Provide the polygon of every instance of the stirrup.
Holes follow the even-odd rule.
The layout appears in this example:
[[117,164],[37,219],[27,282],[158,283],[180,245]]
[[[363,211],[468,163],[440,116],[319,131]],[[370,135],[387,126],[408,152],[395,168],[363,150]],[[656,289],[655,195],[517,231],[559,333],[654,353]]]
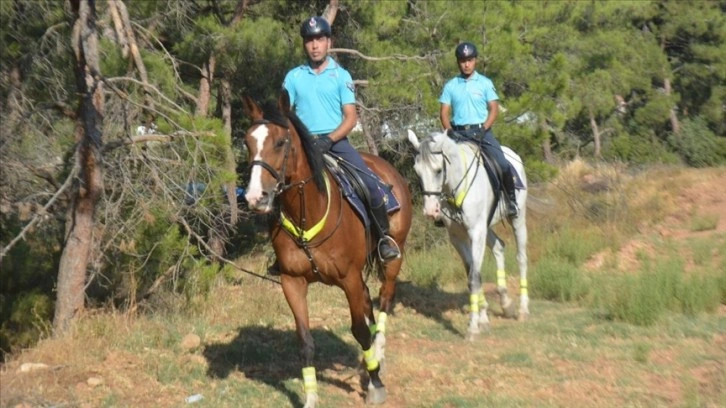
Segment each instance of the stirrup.
[[518,206],[514,203],[511,202],[507,204],[507,217],[510,218],[514,218],[518,217],[519,213],[519,211]]
[[[384,263],[401,257],[401,252],[399,247],[396,241],[390,236],[386,235],[386,236],[378,241],[377,248],[377,253],[380,260]],[[390,249],[395,252],[395,256],[392,251],[387,257],[384,257],[381,250],[382,246],[388,244]]]

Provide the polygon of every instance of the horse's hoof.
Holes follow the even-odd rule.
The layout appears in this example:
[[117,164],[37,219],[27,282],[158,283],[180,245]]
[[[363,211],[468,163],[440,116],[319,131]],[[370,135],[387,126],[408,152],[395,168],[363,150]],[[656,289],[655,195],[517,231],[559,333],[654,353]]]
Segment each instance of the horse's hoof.
[[520,312],[517,317],[518,322],[519,321],[523,321],[528,320],[529,316],[529,312],[527,311],[520,311]]
[[509,307],[504,308],[502,309],[503,315],[503,317],[510,319],[518,319],[519,314],[517,310],[514,306],[514,303],[512,302]]
[[315,408],[317,405],[318,396],[317,393],[308,393],[306,396],[306,402],[303,408]]
[[369,388],[367,397],[366,398],[366,404],[371,405],[376,405],[381,404],[385,402],[387,396],[386,391],[384,386],[379,388]]
[[479,338],[480,332],[477,328],[477,330],[469,330],[467,334],[466,339],[469,341],[474,341]]
[[485,333],[488,333],[490,330],[490,323],[488,322],[481,322],[479,325],[480,330]]

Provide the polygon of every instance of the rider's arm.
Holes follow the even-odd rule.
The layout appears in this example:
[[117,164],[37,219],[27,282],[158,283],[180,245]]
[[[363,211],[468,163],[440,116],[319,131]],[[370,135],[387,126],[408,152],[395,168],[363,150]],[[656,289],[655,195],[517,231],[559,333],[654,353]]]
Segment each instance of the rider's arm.
[[343,104],[342,107],[343,119],[340,125],[334,130],[330,133],[328,137],[335,142],[339,141],[348,135],[355,126],[358,120],[357,116],[356,105],[354,104]]
[[440,119],[443,129],[446,130],[451,129],[450,114],[450,105],[442,103],[440,109]]
[[499,105],[497,100],[491,100],[487,102],[488,108],[488,115],[487,119],[484,124],[484,129],[490,129],[495,121],[498,115],[499,111]]

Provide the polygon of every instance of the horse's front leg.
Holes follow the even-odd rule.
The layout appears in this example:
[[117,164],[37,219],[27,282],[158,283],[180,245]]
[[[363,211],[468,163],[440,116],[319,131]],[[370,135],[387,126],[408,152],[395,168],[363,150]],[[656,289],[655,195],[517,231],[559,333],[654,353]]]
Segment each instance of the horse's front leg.
[[[484,329],[488,329],[488,317],[486,312],[487,304],[482,289],[480,269],[483,257],[483,251],[480,247],[478,250],[475,242],[480,242],[483,240],[472,240],[472,236],[469,236],[465,239],[455,234],[450,234],[451,242],[459,254],[464,264],[467,274],[467,284],[469,292],[469,322],[467,332],[467,339],[474,340],[480,333],[483,324]],[[482,315],[485,320],[482,322]]]
[[471,235],[471,263],[468,276],[468,283],[470,295],[470,319],[468,331],[470,341],[475,339],[482,329],[487,332],[490,327],[488,315],[488,305],[483,290],[481,276],[481,268],[485,253],[485,234],[476,232]]
[[379,293],[379,312],[375,323],[371,325],[371,331],[374,335],[374,345],[376,352],[376,356],[381,365],[381,371],[384,371],[385,347],[386,340],[385,338],[387,318],[393,311],[395,296],[396,284],[396,280],[401,268],[403,259],[402,257],[388,262],[382,266],[383,270],[383,281]]
[[386,390],[380,378],[380,366],[373,343],[373,334],[370,327],[375,324],[374,318],[372,312],[372,304],[368,289],[362,279],[362,274],[352,272],[347,275],[347,279],[343,282],[342,287],[346,295],[349,305],[352,323],[351,330],[355,338],[362,347],[366,369],[369,375],[370,380],[366,400],[367,404],[379,404],[384,402],[386,398]]
[[[525,219],[526,215],[526,204],[518,206],[522,209],[519,216],[513,220],[512,224],[514,229],[515,237],[517,248],[517,254],[516,258],[520,275],[520,297],[519,320],[526,320],[529,316],[529,310],[528,306],[529,302],[527,277],[528,267],[527,247],[528,233]],[[523,193],[519,195],[524,196],[523,203],[527,194]]]
[[307,302],[306,298],[308,289],[308,282],[302,277],[293,277],[283,274],[281,280],[283,292],[294,316],[296,327],[297,336],[300,343],[300,355],[303,367],[302,372],[304,392],[306,397],[304,408],[314,408],[317,404],[318,398],[316,372],[313,364],[315,349],[314,343],[309,326],[309,315]]

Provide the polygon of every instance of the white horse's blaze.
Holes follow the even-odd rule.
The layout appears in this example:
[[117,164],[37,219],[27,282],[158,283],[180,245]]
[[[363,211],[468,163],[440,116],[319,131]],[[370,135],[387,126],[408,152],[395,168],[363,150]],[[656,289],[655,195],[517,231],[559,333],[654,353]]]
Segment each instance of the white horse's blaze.
[[[263,168],[260,166],[254,166],[251,171],[250,178],[245,198],[251,207],[254,208],[263,197],[262,176]],[[263,125],[256,128],[251,134],[252,138],[254,138],[256,142],[256,155],[250,160],[262,160],[261,154],[265,140],[269,133],[267,126]]]

